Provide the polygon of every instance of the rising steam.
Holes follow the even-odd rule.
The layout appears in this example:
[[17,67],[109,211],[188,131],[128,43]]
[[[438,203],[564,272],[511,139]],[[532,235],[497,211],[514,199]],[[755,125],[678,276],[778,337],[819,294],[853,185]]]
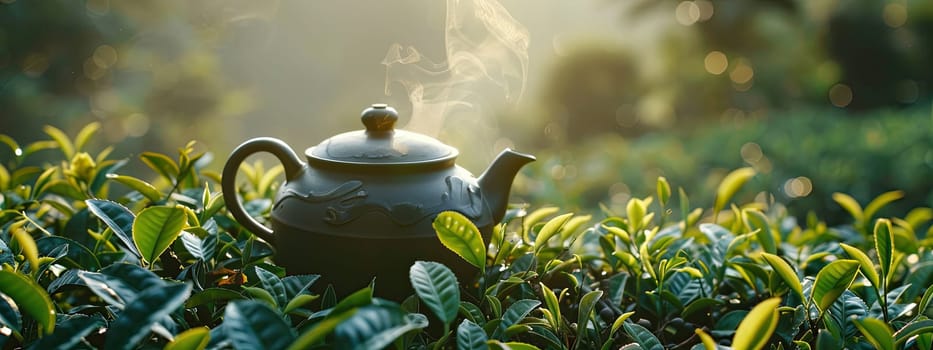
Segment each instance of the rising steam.
[[[413,47],[403,47],[397,43],[391,46],[383,62],[387,66],[386,94],[391,95],[390,87],[394,83],[400,83],[407,91],[412,107],[412,117],[406,129],[434,136],[438,135],[446,119],[456,114],[465,118],[457,120],[458,127],[476,128],[482,126],[483,108],[499,107],[517,102],[524,92],[528,63],[527,51],[529,38],[526,28],[519,23],[496,0],[447,0],[445,39],[446,62],[436,63],[426,58]],[[470,126],[462,123],[476,123]]]

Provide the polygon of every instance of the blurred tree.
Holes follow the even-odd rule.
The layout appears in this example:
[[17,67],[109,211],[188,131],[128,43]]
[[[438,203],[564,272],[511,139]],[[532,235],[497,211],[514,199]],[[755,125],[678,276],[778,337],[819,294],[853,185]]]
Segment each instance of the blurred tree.
[[899,105],[908,105],[920,100],[928,99],[933,78],[933,30],[933,3],[927,2],[872,1],[871,0],[841,2],[826,24],[825,37],[826,48],[834,60],[839,63],[842,72],[841,81],[853,92],[851,102],[847,107],[857,110]]
[[[228,38],[226,34],[232,18],[251,18],[260,12],[231,3],[168,1],[145,0],[128,3],[103,0],[73,1],[25,1],[7,0],[0,3],[0,106],[0,132],[26,140],[40,137],[42,124],[53,124],[73,131],[89,121],[102,121],[105,142],[115,143],[129,141],[132,153],[144,148],[158,150],[181,144],[197,135],[193,132],[201,121],[241,113],[249,108],[250,102],[243,88],[233,85],[221,72],[218,47]],[[183,123],[165,123],[174,120]]]

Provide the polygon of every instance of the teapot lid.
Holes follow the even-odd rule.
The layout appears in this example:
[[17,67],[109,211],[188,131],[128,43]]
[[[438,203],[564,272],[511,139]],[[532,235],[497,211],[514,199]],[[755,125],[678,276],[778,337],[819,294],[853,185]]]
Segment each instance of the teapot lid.
[[380,167],[403,168],[432,168],[452,166],[458,153],[456,149],[428,136],[403,130],[396,130],[394,126],[399,116],[395,109],[385,104],[374,104],[361,113],[361,121],[367,129],[343,133],[332,137],[305,151],[308,161],[316,166],[338,168]]

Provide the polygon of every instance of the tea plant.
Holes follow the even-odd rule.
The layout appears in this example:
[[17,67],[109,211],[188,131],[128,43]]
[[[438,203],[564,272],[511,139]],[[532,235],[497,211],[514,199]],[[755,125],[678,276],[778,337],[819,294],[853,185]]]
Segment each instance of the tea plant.
[[[933,262],[930,208],[915,208],[903,217],[876,218],[879,209],[901,197],[899,192],[884,193],[864,207],[843,193],[831,198],[853,215],[853,226],[829,227],[813,215],[799,222],[777,202],[730,203],[737,190],[757,173],[745,168],[734,171],[715,189],[716,197],[709,208],[692,207],[685,190],[674,191],[665,178],[658,178],[656,195],[628,200],[623,213],[571,214],[554,207],[511,209],[487,242],[471,222],[456,212],[442,212],[433,222],[439,241],[477,268],[475,278],[459,280],[445,265],[422,260],[412,265],[408,281],[380,281],[349,295],[335,295],[333,287],[316,284],[317,275],[289,275],[270,260],[274,250],[228,217],[218,188],[219,176],[206,168],[212,156],[190,142],[173,156],[147,152],[138,157],[154,174],[152,182],[120,172],[131,159],[110,159],[109,148],[92,155],[87,146],[98,128],[92,123],[72,138],[56,128],[45,128],[50,139],[22,146],[7,135],[0,138],[13,156],[0,164],[0,348],[53,348],[282,349],[331,348],[344,349],[413,348],[504,349],[840,349],[933,349]],[[266,168],[259,162],[242,166],[247,182],[237,189],[251,215],[261,218],[270,212],[281,167]],[[403,301],[379,298],[379,283],[410,283],[414,294]],[[55,153],[63,160],[53,164],[31,165],[36,152]]]

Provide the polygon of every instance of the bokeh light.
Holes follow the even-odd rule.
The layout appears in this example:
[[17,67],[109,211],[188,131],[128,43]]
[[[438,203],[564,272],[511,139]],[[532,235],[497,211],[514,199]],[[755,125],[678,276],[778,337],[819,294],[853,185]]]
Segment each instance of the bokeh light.
[[882,16],[885,24],[892,28],[898,28],[904,25],[907,21],[908,17],[908,13],[907,8],[903,4],[897,3],[890,3],[885,5]]
[[812,182],[809,178],[801,176],[787,180],[783,186],[785,194],[792,198],[799,198],[808,196],[812,192],[813,188]]
[[725,72],[728,67],[728,60],[727,56],[723,53],[719,51],[710,51],[706,56],[704,60],[704,67],[709,74],[719,75]]
[[853,98],[853,91],[847,84],[837,83],[830,88],[829,93],[829,98],[831,103],[835,106],[841,108],[848,106],[852,102]]
[[699,6],[693,1],[681,1],[677,6],[675,10],[675,17],[678,22],[683,25],[688,26],[692,25],[701,19],[701,11]]

